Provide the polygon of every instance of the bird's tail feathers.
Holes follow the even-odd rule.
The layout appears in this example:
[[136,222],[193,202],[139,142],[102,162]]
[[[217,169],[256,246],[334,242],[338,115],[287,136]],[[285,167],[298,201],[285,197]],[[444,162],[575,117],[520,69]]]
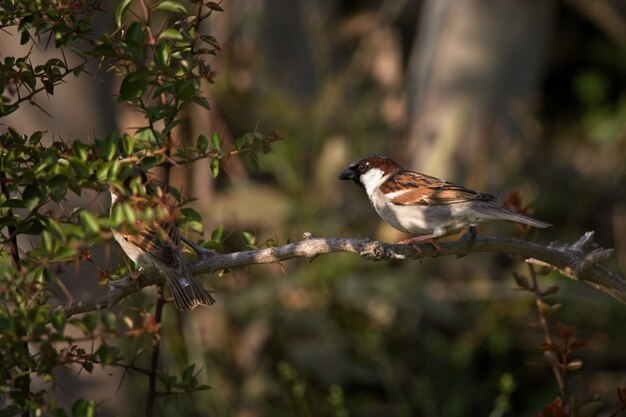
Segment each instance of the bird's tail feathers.
[[184,261],[180,261],[177,268],[168,267],[160,268],[167,280],[172,292],[176,308],[180,310],[191,310],[200,305],[211,305],[215,303],[215,300],[208,291],[201,286],[195,279],[188,269]]
[[553,225],[542,221],[517,213],[512,211],[504,208],[499,208],[499,214],[498,218],[507,220],[532,226],[538,228],[545,228],[550,227]]

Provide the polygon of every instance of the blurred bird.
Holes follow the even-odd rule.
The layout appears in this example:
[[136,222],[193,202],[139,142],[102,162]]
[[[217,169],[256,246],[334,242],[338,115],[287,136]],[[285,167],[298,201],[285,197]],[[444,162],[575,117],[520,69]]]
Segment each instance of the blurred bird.
[[429,242],[440,250],[435,240],[440,237],[458,232],[471,225],[494,220],[506,220],[524,224],[539,228],[545,228],[552,225],[514,212],[500,206],[495,202],[496,197],[490,194],[482,193],[420,173],[406,170],[389,158],[381,155],[368,155],[352,163],[341,174],[339,178],[343,180],[351,180],[364,189],[379,216],[393,227],[403,232],[419,236],[404,240],[398,243],[412,245],[419,251],[415,244],[421,242]]
[[[164,216],[150,221],[141,221],[134,225],[135,230],[131,231],[113,230],[113,236],[129,258],[142,267],[147,269],[156,268],[164,275],[172,291],[175,307],[180,310],[191,310],[200,305],[210,305],[215,302],[214,298],[197,282],[189,270],[181,254],[180,232],[173,216]],[[143,183],[147,188],[149,194],[155,190],[155,186],[142,174]],[[111,209],[122,198],[112,189],[111,194]],[[162,207],[167,212],[172,212],[172,207]],[[141,204],[136,204],[136,208],[142,209]]]

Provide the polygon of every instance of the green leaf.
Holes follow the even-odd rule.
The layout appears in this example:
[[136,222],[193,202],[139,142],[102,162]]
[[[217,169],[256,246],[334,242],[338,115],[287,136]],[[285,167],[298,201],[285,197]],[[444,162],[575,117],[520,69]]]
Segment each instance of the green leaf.
[[130,204],[125,202],[122,206],[122,207],[126,221],[130,224],[134,224],[137,220],[137,219],[134,207]]
[[5,208],[24,208],[24,203],[21,199],[15,198],[11,198],[1,204],[0,203],[0,207]]
[[166,66],[170,66],[171,56],[171,49],[169,43],[164,41],[160,41],[157,45],[155,51],[155,60],[158,65]]
[[175,92],[178,97],[183,100],[188,102],[193,100],[193,98],[197,93],[199,88],[199,84],[198,80],[194,79],[190,79],[186,80],[182,80],[175,83]]
[[84,143],[80,141],[74,141],[72,144],[72,148],[74,155],[80,159],[80,160],[85,161],[89,158],[88,157],[89,146]]
[[96,328],[98,321],[98,316],[94,314],[86,314],[81,320],[81,321],[84,325],[87,331],[86,335],[94,334],[93,333]]
[[84,229],[89,232],[94,233],[100,233],[100,226],[97,217],[90,212],[85,210],[80,212],[80,222]]
[[218,176],[219,174],[219,160],[217,159],[215,159],[211,161],[210,166],[210,170],[211,174],[214,178]]
[[182,380],[185,384],[190,385],[193,381],[195,378],[194,376],[195,364],[191,364],[185,368],[182,374]]
[[66,314],[61,310],[55,310],[51,312],[50,317],[50,321],[55,329],[60,332],[62,332],[65,326],[66,318]]
[[64,246],[66,247],[61,247],[55,254],[52,258],[51,261],[56,262],[68,261],[76,256],[76,250],[70,247]]
[[104,142],[103,149],[103,156],[105,160],[109,161],[114,158],[116,154],[117,142],[117,138],[116,134],[112,131],[106,138]]
[[223,12],[223,8],[218,4],[214,2],[209,2],[205,5],[212,10],[217,11]]
[[119,349],[115,347],[107,345],[106,342],[100,346],[96,352],[96,355],[99,360],[102,367],[105,367],[113,363],[118,359]]
[[122,148],[125,154],[125,155],[129,155],[133,152],[134,138],[128,134],[124,134],[121,140],[122,144]]
[[224,226],[222,225],[221,225],[213,231],[211,235],[211,240],[217,242],[221,242],[222,240],[224,230]]
[[255,245],[256,241],[256,237],[250,233],[248,232],[243,232],[242,235],[243,240],[246,245],[252,247]]
[[76,173],[79,178],[87,178],[89,177],[91,173],[90,168],[87,163],[77,158],[73,157],[72,156],[69,160],[71,166]]
[[158,39],[161,40],[171,40],[180,41],[184,39],[183,35],[176,29],[172,28],[169,28],[164,30],[158,35]]
[[20,45],[24,45],[29,42],[30,38],[29,32],[27,30],[23,30],[20,37]]
[[146,76],[145,72],[135,72],[127,75],[123,80],[120,87],[120,97],[124,100],[130,101],[142,97],[146,89],[147,83]]
[[204,97],[198,96],[194,96],[193,98],[193,102],[201,106],[207,110],[210,110],[210,103],[208,99]]
[[169,0],[164,0],[156,5],[152,10],[159,11],[164,11],[174,13],[187,14],[186,8],[180,3],[175,1]]
[[115,18],[116,26],[119,27],[123,24],[122,23],[123,17],[131,3],[132,3],[132,0],[122,0],[117,6],[115,12]]
[[41,234],[42,246],[44,250],[48,252],[52,251],[53,245],[54,245],[51,233],[47,230],[43,230]]
[[115,314],[109,311],[104,313],[100,316],[100,318],[102,323],[106,331],[110,332],[114,332],[116,331],[116,327],[117,319]]
[[[95,417],[95,403],[93,400],[89,400],[82,398],[80,398],[73,404],[72,409],[72,417]],[[93,369],[93,364],[91,364],[91,365]],[[86,367],[85,369],[89,371]]]
[[22,194],[22,200],[25,208],[29,210],[33,210],[41,203],[42,203],[46,196],[46,193],[42,186],[38,184],[29,184],[24,190]]
[[221,140],[218,133],[217,132],[213,132],[211,135],[211,143],[214,148],[219,151],[220,149],[221,151]]
[[204,134],[200,134],[197,139],[197,143],[196,146],[197,148],[200,153],[205,153],[208,148],[208,139]]

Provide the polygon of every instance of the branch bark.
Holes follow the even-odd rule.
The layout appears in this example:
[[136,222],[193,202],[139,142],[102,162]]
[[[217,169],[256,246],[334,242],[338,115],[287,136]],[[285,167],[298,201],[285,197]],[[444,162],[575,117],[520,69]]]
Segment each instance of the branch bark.
[[[458,240],[449,242],[438,242],[442,249],[440,253],[431,245],[427,244],[420,246],[422,252],[418,254],[411,245],[388,244],[368,239],[344,238],[318,238],[306,232],[302,241],[275,247],[224,254],[216,254],[201,250],[199,259],[189,264],[190,270],[195,274],[214,273],[220,270],[257,264],[275,263],[296,258],[303,258],[310,261],[323,254],[339,252],[355,253],[369,261],[416,259],[427,257],[446,256],[462,257],[472,253],[486,252],[503,253],[519,256],[529,263],[559,271],[563,275],[571,279],[583,282],[613,297],[626,304],[626,279],[598,263],[609,258],[613,250],[598,248],[593,241],[594,232],[587,232],[572,245],[555,242],[545,245],[517,239],[494,237],[476,238],[476,230],[472,228]],[[157,271],[146,271],[138,277],[127,277],[107,284],[100,293],[92,298],[62,307],[68,316],[110,307],[129,295],[134,293],[147,286],[164,282],[162,277]]]

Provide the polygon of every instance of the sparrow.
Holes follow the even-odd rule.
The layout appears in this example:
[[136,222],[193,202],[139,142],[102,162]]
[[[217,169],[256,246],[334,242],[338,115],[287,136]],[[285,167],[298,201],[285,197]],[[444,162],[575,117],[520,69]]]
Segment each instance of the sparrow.
[[402,244],[410,244],[420,251],[415,244],[421,242],[428,242],[441,250],[434,239],[457,233],[471,225],[494,220],[506,220],[524,224],[539,228],[545,228],[552,225],[506,209],[496,203],[496,197],[490,194],[478,192],[453,183],[420,173],[406,170],[390,158],[380,155],[368,155],[352,163],[338,176],[342,180],[352,180],[365,190],[374,208],[380,217],[393,227],[403,232],[418,236],[398,242]]
[[[141,220],[131,226],[135,230],[111,230],[115,239],[129,258],[143,268],[148,269],[156,269],[162,273],[171,289],[176,308],[180,310],[191,310],[200,305],[212,305],[215,301],[211,294],[198,283],[189,270],[181,254],[181,241],[179,228],[172,216],[161,216],[150,221]],[[146,179],[145,174],[141,174],[143,183],[146,187],[148,193],[156,192],[162,195],[162,189]],[[111,188],[111,209],[124,198]],[[173,212],[173,207],[168,204],[162,204],[160,200],[158,208],[168,213]],[[146,208],[151,203],[138,201],[135,205],[136,209]]]

